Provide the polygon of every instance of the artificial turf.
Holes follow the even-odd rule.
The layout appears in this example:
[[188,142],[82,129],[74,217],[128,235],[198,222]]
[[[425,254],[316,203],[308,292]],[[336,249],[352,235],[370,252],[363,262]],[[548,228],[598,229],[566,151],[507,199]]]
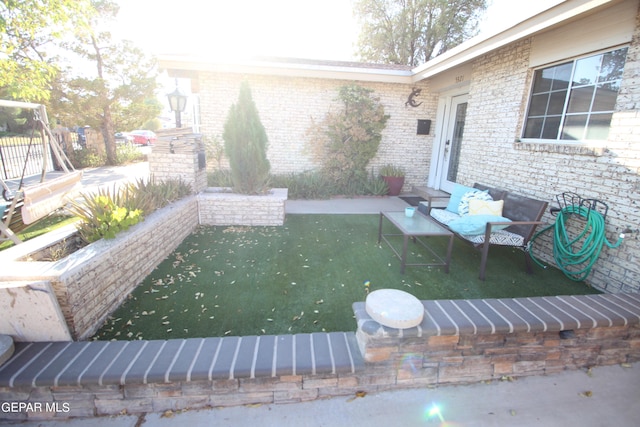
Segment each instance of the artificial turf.
[[[377,245],[378,215],[288,215],[283,227],[202,227],[189,237],[136,288],[125,303],[110,317],[96,334],[93,339],[157,339],[299,333],[326,331],[351,331],[356,329],[351,304],[366,299],[367,285],[370,291],[383,288],[402,289],[421,299],[474,299],[598,293],[585,284],[571,281],[555,268],[542,269],[536,266],[534,275],[525,274],[523,252],[511,248],[491,247],[485,281],[478,280],[479,252],[455,238],[450,274],[441,267],[407,267],[405,274],[400,274],[399,261],[385,243]],[[420,245],[410,243],[409,261],[420,262],[430,257]],[[431,237],[426,241],[438,253],[445,254],[447,238]],[[384,232],[394,232],[393,226],[384,221]]]

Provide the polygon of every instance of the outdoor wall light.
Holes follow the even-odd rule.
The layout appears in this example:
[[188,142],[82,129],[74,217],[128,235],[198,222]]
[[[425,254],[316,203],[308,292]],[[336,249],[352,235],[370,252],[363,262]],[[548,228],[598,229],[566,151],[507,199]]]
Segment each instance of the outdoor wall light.
[[170,108],[175,114],[176,128],[182,127],[181,118],[181,113],[185,110],[188,98],[189,97],[179,89],[177,79],[175,80],[176,88],[172,93],[167,94],[168,99]]

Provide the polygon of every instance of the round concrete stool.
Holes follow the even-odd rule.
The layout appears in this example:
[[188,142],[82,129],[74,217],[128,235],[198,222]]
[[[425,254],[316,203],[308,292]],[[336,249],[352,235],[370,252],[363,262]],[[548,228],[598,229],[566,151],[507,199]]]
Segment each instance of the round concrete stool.
[[424,307],[420,301],[414,296],[406,292],[393,289],[382,289],[371,292],[367,297],[365,303],[365,307],[366,311],[372,319],[384,326],[399,329],[405,329],[414,327],[418,325],[422,322],[424,314]]
[[0,334],[0,366],[6,361],[13,355],[14,351],[14,344],[12,338],[9,336]]

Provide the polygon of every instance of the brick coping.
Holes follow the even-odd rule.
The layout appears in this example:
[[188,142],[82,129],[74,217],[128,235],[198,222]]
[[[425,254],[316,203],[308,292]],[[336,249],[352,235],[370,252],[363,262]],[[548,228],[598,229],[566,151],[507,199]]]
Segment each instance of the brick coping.
[[534,297],[527,298],[460,300],[431,300],[421,301],[425,308],[425,313],[422,323],[416,327],[407,329],[398,329],[382,326],[367,314],[364,302],[355,302],[353,308],[358,326],[358,332],[373,339],[386,338],[403,338],[454,335],[480,335],[527,332],[528,333],[561,331],[602,327],[627,326],[640,324],[640,295],[631,293],[613,294]]
[[[292,375],[353,374],[366,368],[355,332],[335,332],[291,335],[176,339],[162,340],[16,343],[14,355],[0,367],[0,387],[88,386],[164,383],[243,378],[278,377]],[[397,338],[416,338],[433,336],[480,335],[547,332],[635,325],[640,324],[640,294],[605,294],[600,295],[558,296],[506,299],[456,300],[433,300],[421,301],[425,308],[425,316],[420,326],[408,329],[387,328],[374,321],[366,312],[364,302],[353,303],[359,333],[374,339]]]
[[16,343],[14,355],[0,367],[0,387],[19,387],[113,385],[184,382],[207,380],[326,374],[354,373],[364,367],[364,361],[359,351],[354,333],[335,332],[306,334],[161,340]]

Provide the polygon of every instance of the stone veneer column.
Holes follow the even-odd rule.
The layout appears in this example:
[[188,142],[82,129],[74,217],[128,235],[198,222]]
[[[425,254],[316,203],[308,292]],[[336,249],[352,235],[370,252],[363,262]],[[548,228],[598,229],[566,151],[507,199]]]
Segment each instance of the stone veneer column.
[[151,176],[156,180],[161,181],[171,179],[181,179],[190,185],[194,193],[201,193],[207,186],[206,159],[204,148],[199,134],[192,134],[159,139],[149,155],[149,167]]

